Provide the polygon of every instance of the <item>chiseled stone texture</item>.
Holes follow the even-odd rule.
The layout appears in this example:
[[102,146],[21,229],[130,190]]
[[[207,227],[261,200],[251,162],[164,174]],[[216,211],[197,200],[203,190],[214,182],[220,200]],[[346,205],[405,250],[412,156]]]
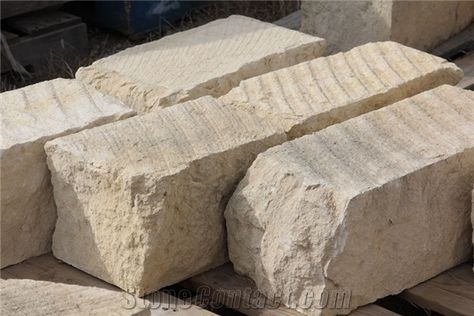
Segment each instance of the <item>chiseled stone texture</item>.
[[348,52],[320,58],[242,81],[239,86],[220,98],[223,102],[240,107],[266,118],[273,118],[278,126],[282,126],[291,138],[309,134],[331,125],[384,106],[442,84],[455,84],[462,79],[463,73],[456,65],[438,57],[392,42],[367,43]]
[[[225,213],[227,226],[229,255],[236,271],[254,279],[258,287],[271,297],[276,293],[285,296],[292,290],[296,302],[304,300],[304,295],[312,291],[315,296],[313,308],[298,310],[309,315],[332,315],[344,313],[382,297],[398,293],[471,258],[470,198],[471,184],[474,179],[474,92],[445,85],[391,105],[273,148],[259,155],[229,201]],[[323,290],[352,290],[350,305],[346,310],[317,309],[319,296]]]
[[386,40],[392,40],[416,48],[424,50],[430,50],[468,26],[474,19],[474,1],[424,1],[370,0],[368,1],[302,1],[302,7],[303,17],[301,31],[323,37],[328,41],[328,52],[344,51],[365,43]]
[[2,93],[0,103],[2,136],[1,145],[1,268],[5,267],[31,257],[51,251],[51,238],[56,217],[49,172],[46,163],[46,157],[43,147],[46,141],[92,127],[131,116],[135,113],[120,102],[98,92],[76,80],[55,79],[12,91]]
[[139,112],[147,112],[154,108],[165,107],[206,95],[221,96],[237,85],[243,79],[292,65],[321,56],[325,48],[325,40],[316,37],[243,16],[231,16],[225,19],[220,19],[199,27],[165,37],[159,40],[129,48],[119,53],[95,62],[91,66],[79,69],[76,75],[78,79],[85,81],[101,91],[114,96],[129,104]]
[[56,257],[84,271],[131,292],[141,295],[177,282],[224,263],[227,258],[223,212],[228,198],[258,153],[287,140],[285,133],[266,121],[248,113],[220,103],[214,98],[207,96],[154,112],[54,140],[45,144],[54,190],[54,195],[58,210],[58,219],[53,238],[53,252]]

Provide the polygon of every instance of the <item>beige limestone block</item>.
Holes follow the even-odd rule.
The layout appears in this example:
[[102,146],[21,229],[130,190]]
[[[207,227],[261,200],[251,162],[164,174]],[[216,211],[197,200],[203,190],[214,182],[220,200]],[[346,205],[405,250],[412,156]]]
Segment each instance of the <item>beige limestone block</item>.
[[243,16],[230,16],[187,31],[174,34],[152,42],[130,48],[109,57],[94,62],[91,66],[79,69],[76,76],[99,90],[116,97],[129,104],[139,112],[147,112],[152,109],[168,106],[207,95],[221,96],[237,85],[241,80],[277,69],[292,65],[321,56],[324,52],[325,41],[319,38]]
[[[0,290],[0,306],[3,316],[56,315],[78,315],[151,316],[179,315],[188,316],[210,316],[215,314],[191,304],[188,300],[184,301],[163,292],[155,292],[143,298],[138,298],[57,260],[50,254],[46,254],[9,267],[1,271]],[[179,294],[178,291],[171,294]]]
[[[282,297],[293,295],[292,303],[300,303],[298,311],[310,315],[332,315],[344,313],[382,297],[398,293],[469,259],[471,255],[470,198],[470,184],[474,179],[474,92],[445,85],[383,108],[275,147],[259,155],[229,201],[225,213],[228,237],[229,255],[236,271],[252,278],[260,289],[270,297],[276,294]],[[350,304],[344,309],[321,308],[320,294],[333,290],[338,290],[351,295]],[[305,297],[312,295],[314,300],[304,302]]]
[[369,42],[392,40],[416,48],[424,50],[430,50],[468,26],[474,20],[474,2],[470,1],[410,1],[388,0],[373,0],[369,1],[302,1],[302,10],[303,14],[301,31],[323,37],[328,41],[328,52],[346,51],[356,46]]
[[463,73],[457,66],[438,57],[392,42],[367,43],[348,52],[320,58],[242,81],[240,85],[221,98],[224,103],[232,104],[266,118],[273,118],[278,126],[282,126],[291,138],[297,137],[311,133],[331,125],[384,106],[442,84],[455,84],[461,80]]
[[45,144],[54,190],[54,196],[58,211],[58,219],[53,238],[53,252],[56,257],[84,271],[130,292],[142,295],[172,284],[224,263],[227,259],[223,211],[228,198],[258,153],[287,140],[285,133],[266,121],[248,113],[223,104],[211,97],[203,97],[182,104],[54,140]]
[[52,234],[56,217],[49,172],[46,163],[46,157],[43,147],[46,141],[84,129],[114,121],[133,115],[134,112],[117,100],[107,97],[76,80],[56,79],[0,94],[1,128],[1,252],[1,268],[50,251]]

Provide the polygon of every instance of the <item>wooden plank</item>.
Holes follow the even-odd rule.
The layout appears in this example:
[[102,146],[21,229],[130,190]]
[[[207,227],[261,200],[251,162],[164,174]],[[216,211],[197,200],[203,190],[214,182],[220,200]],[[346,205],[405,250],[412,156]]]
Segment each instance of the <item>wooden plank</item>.
[[155,315],[160,316],[165,315],[190,316],[194,315],[203,316],[210,316],[215,314],[165,293],[159,291],[149,295],[142,299],[126,293],[118,288],[83,272],[56,259],[50,254],[29,259],[19,264],[11,266],[1,270],[0,290],[2,303],[2,312],[8,315],[18,314],[25,315],[63,314],[100,315]]
[[455,315],[474,315],[474,275],[471,264],[464,264],[443,273],[434,278],[429,280],[403,292],[400,297],[425,309],[431,310],[448,316]]
[[[265,301],[264,297],[260,295],[256,288],[255,283],[249,278],[236,274],[233,269],[232,264],[228,263],[210,271],[197,275],[179,284],[185,288],[189,288],[197,291],[199,296],[201,292],[205,293],[206,297],[197,298],[197,302],[198,306],[200,301],[209,301],[209,298],[216,303],[226,306],[244,314],[251,316],[264,316],[268,315],[287,316],[299,316],[303,315],[296,311],[270,301]],[[371,304],[360,308],[351,313],[351,315],[358,316],[391,316],[398,315],[379,306]]]
[[11,17],[16,16],[30,12],[52,7],[57,7],[68,1],[1,1],[0,4],[1,7],[0,12],[1,20]]
[[351,313],[349,314],[352,316],[395,316],[400,314],[395,313],[375,304],[371,304],[359,308]]
[[81,19],[77,16],[59,11],[47,11],[45,12],[37,12],[12,18],[7,20],[3,23],[5,28],[16,33],[20,32],[25,34],[32,35],[32,36],[46,33],[58,30],[70,26],[75,25],[81,22]]
[[461,68],[464,72],[464,78],[456,85],[462,88],[474,90],[474,52],[473,52],[462,58],[455,61],[456,65]]

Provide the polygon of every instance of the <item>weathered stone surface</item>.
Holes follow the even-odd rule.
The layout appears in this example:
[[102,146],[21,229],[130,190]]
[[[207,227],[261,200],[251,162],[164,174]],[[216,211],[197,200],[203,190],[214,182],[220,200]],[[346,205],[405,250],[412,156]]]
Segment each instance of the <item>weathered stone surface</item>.
[[[448,86],[442,86],[384,108],[327,128],[314,134],[291,141],[260,154],[247,173],[228,203],[225,213],[227,226],[229,255],[236,271],[251,277],[268,296],[293,294],[294,301],[302,302],[307,294],[314,293],[312,308],[298,310],[304,313],[314,315],[332,315],[350,310],[412,286],[470,258],[471,254],[471,231],[469,220],[470,183],[474,181],[474,92]],[[335,289],[352,291],[350,305],[346,310],[317,309],[321,292]]]
[[291,138],[309,134],[333,124],[387,105],[407,97],[443,84],[455,84],[461,80],[462,72],[457,66],[442,59],[420,51],[393,42],[367,43],[348,52],[320,58],[246,80],[220,99],[224,102],[240,107],[266,118],[273,118],[278,126],[282,126]]
[[146,112],[154,108],[164,107],[206,95],[221,96],[237,85],[241,80],[318,57],[324,53],[325,41],[319,38],[242,16],[230,16],[184,32],[174,34],[156,41],[133,47],[114,55],[95,62],[91,66],[79,69],[75,76],[100,90],[116,97],[131,105],[139,112]]
[[46,163],[46,157],[43,147],[46,141],[84,129],[131,116],[134,112],[117,100],[107,97],[76,80],[56,79],[1,94],[0,104],[2,133],[1,144],[1,268],[47,252],[51,250],[51,238],[56,217],[49,172]]
[[[473,188],[471,202],[471,218],[472,226],[474,229],[474,185],[473,183]],[[472,237],[473,249],[474,247],[474,233],[473,231]],[[474,252],[473,254],[473,259],[474,257]],[[474,266],[473,269],[474,271]]]
[[46,254],[9,267],[1,271],[0,290],[0,307],[3,315],[10,316],[25,315],[107,315],[152,316],[157,315],[210,316],[215,314],[163,292],[155,292],[142,299],[138,299],[130,294],[124,292],[117,288],[57,260],[50,254]]
[[212,97],[203,97],[182,104],[54,140],[45,145],[51,172],[58,217],[53,239],[53,252],[55,256],[78,268],[126,290],[141,295],[174,283],[221,264],[227,260],[223,211],[228,198],[258,153],[287,139],[285,133],[264,120],[248,113],[220,103]]
[[328,41],[328,52],[345,51],[359,45],[369,42],[392,40],[413,47],[424,50],[432,49],[460,31],[471,23],[474,17],[474,3],[470,1],[400,1],[373,0],[369,1],[347,1],[343,2],[335,1],[306,1],[302,2],[303,17],[301,31],[323,37]]

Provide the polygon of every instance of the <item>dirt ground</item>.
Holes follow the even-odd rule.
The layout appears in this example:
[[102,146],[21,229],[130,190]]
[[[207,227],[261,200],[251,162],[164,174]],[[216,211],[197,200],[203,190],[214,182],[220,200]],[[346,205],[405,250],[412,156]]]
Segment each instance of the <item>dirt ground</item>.
[[149,33],[142,37],[137,39],[132,39],[118,33],[88,25],[89,53],[86,57],[66,61],[60,56],[52,56],[43,69],[39,69],[29,77],[24,77],[14,73],[5,74],[1,76],[0,92],[18,88],[35,83],[60,77],[65,78],[73,78],[76,71],[79,67],[88,65],[96,60],[110,55],[129,47],[158,39],[164,36],[205,24],[213,20],[227,17],[231,15],[236,14],[252,17],[267,22],[273,22],[299,9],[300,5],[300,0],[286,1],[211,1],[191,11],[180,20],[174,23],[168,23],[160,30]]

